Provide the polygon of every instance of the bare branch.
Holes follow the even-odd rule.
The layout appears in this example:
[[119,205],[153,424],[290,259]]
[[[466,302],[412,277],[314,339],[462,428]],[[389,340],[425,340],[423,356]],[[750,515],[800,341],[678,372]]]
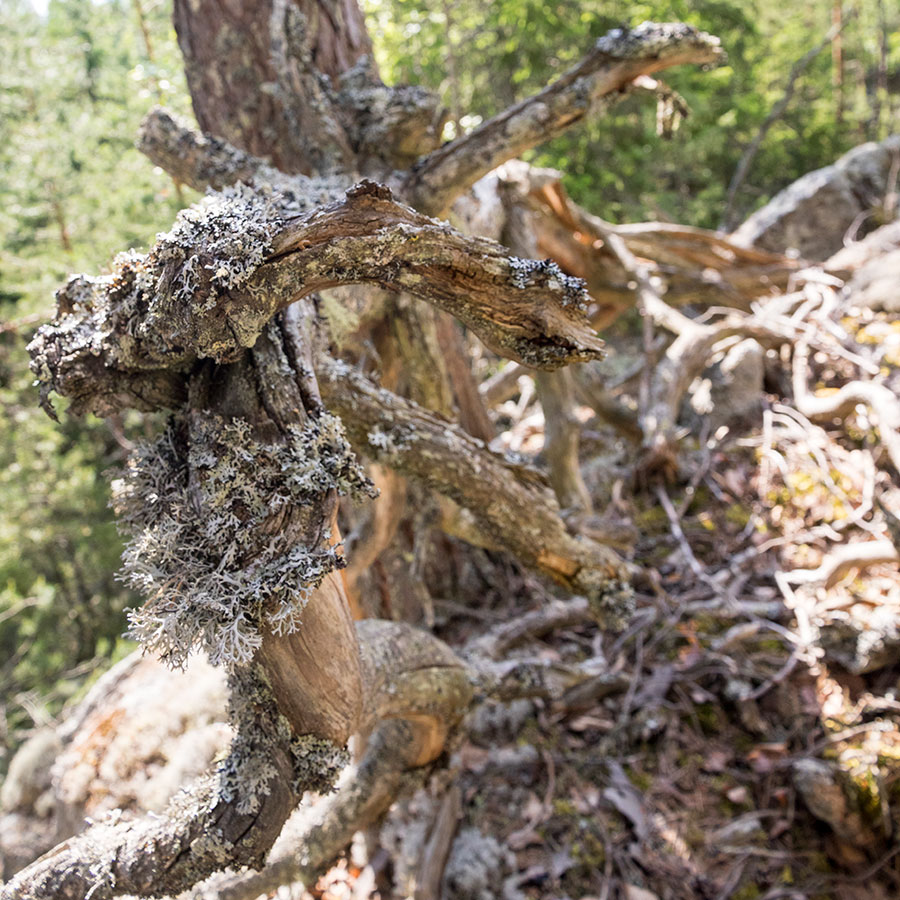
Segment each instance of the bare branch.
[[828,588],[832,587],[853,569],[862,570],[875,565],[900,561],[900,554],[891,540],[852,542],[839,547],[828,553],[816,569],[798,569],[784,574],[785,580],[792,584],[821,584]]
[[445,495],[465,509],[472,519],[472,527],[463,537],[481,545],[503,548],[530,568],[549,576],[572,592],[610,601],[609,615],[620,616],[623,598],[610,599],[629,578],[629,566],[611,549],[586,538],[573,537],[566,528],[555,499],[539,474],[486,449],[484,445],[447,421],[386,390],[378,388],[364,376],[341,362],[325,358],[316,363],[319,382],[326,405],[341,417],[354,443],[365,453]]
[[555,600],[537,610],[521,615],[510,621],[499,624],[470,642],[467,648],[468,653],[494,660],[499,660],[513,648],[530,639],[538,638],[555,629],[591,622],[593,618],[591,607],[587,600],[581,596],[567,600]]
[[606,104],[621,98],[635,78],[677,65],[716,63],[722,56],[717,39],[690,26],[678,23],[660,24],[647,22],[630,31],[615,29],[600,39],[584,60],[538,94],[520,102],[484,123],[472,132],[442,147],[417,163],[406,177],[402,193],[415,207],[431,214],[440,214],[448,208],[453,199],[498,165],[553,137]]
[[851,416],[858,405],[867,406],[876,417],[881,439],[896,471],[900,474],[900,401],[895,393],[885,385],[874,382],[858,380],[846,383],[837,391],[826,396],[815,396],[809,393],[807,382],[809,348],[806,341],[798,341],[794,349],[792,377],[795,403],[798,410],[809,419],[820,422]]

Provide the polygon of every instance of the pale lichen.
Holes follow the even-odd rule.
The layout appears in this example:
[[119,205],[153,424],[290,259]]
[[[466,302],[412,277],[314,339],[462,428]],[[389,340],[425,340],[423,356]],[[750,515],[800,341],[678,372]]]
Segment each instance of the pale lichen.
[[539,260],[522,258],[511,256],[507,260],[510,272],[510,282],[515,288],[522,290],[539,285],[548,287],[559,294],[559,302],[564,307],[571,306],[582,312],[586,312],[590,302],[585,283],[582,279],[567,275],[561,270],[556,262],[550,259]]
[[633,586],[626,580],[611,578],[595,569],[583,569],[577,576],[577,587],[587,596],[592,616],[603,628],[622,629],[635,613],[635,595]]
[[346,748],[338,745],[327,739],[311,734],[307,734],[292,738],[291,748],[294,764],[294,788],[296,792],[311,791],[326,793],[332,790],[341,772],[350,762],[350,756]]
[[271,523],[319,507],[329,492],[370,494],[372,487],[357,464],[337,418],[323,412],[303,428],[289,427],[286,440],[271,444],[256,440],[247,421],[197,413],[190,417],[190,429],[170,427],[156,442],[139,446],[130,458],[125,474],[113,483],[114,503],[122,526],[132,534],[123,556],[123,579],[148,599],[142,608],[130,611],[131,633],[148,648],[159,652],[170,665],[182,667],[193,647],[202,646],[214,664],[243,664],[252,659],[261,642],[262,627],[282,635],[298,629],[308,597],[331,571],[344,565],[341,554],[324,530],[307,543],[285,543]]
[[230,677],[231,697],[229,705],[229,715],[236,734],[228,755],[217,767],[214,803],[224,800],[234,804],[238,813],[252,815],[258,812],[271,785],[280,777],[274,761],[279,752],[286,751],[293,769],[291,787],[299,797],[306,791],[325,793],[332,789],[340,773],[350,761],[346,748],[313,734],[294,735],[287,719],[280,713],[264,669],[255,664],[233,668]]

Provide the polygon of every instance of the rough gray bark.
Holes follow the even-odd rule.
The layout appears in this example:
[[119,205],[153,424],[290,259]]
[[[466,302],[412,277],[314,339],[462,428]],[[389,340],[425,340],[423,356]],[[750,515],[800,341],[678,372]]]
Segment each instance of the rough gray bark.
[[354,164],[349,137],[337,118],[337,108],[321,76],[333,79],[352,67],[362,55],[371,54],[371,45],[357,2],[322,3],[317,0],[266,0],[250,4],[230,4],[212,0],[177,0],[174,9],[174,22],[185,61],[186,73],[197,119],[203,131],[218,135],[250,153],[269,157],[281,171],[306,173],[345,170]]

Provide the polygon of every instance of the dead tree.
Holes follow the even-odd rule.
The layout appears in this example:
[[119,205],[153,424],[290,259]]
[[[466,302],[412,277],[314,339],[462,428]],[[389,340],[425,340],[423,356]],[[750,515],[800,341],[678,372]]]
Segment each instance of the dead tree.
[[[175,19],[202,136],[161,115],[150,121],[142,139],[148,154],[180,181],[212,190],[145,254],[123,253],[106,276],[74,278],[59,291],[57,318],[41,329],[29,349],[49,412],[52,392],[68,398],[71,411],[109,415],[128,409],[172,411],[166,431],[134,452],[113,493],[120,522],[131,532],[123,573],[147,598],[131,625],[146,647],[177,666],[196,648],[229,670],[235,738],[228,756],[208,776],[178,795],[165,815],[126,824],[99,823],[45,855],[5,885],[3,900],[178,894],[225,867],[259,867],[304,791],[328,791],[347,760],[347,738],[356,733],[368,744],[357,781],[331,798],[308,839],[308,857],[325,862],[339,852],[349,833],[388,805],[406,774],[434,762],[475,694],[551,693],[558,687],[544,666],[524,663],[498,668],[486,657],[463,660],[424,630],[382,621],[352,622],[340,570],[344,564],[335,518],[340,493],[372,493],[350,444],[445,496],[465,538],[507,551],[588,599],[584,607],[606,622],[627,610],[629,568],[610,548],[569,535],[555,499],[534,473],[491,452],[475,438],[329,358],[317,323],[317,292],[359,283],[415,296],[462,321],[498,354],[547,372],[600,354],[603,346],[587,320],[585,286],[553,263],[518,258],[493,241],[465,236],[434,218],[487,171],[624,96],[638,77],[681,63],[712,64],[719,56],[717,40],[686,25],[651,25],[608,33],[581,63],[548,87],[447,145],[436,146],[442,117],[434,98],[419,89],[386,87],[371,64],[369,42],[356,1],[281,0],[224,6],[207,0],[175,1]],[[250,896],[235,885],[220,896]],[[360,307],[373,301],[370,289],[359,294]]]

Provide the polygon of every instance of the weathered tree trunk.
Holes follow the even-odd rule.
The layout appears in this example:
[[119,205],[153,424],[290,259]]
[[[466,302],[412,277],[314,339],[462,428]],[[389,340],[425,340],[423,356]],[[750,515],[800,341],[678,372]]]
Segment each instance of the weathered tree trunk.
[[331,99],[319,80],[320,72],[336,86],[338,77],[353,67],[362,56],[371,55],[371,44],[361,12],[355,0],[260,0],[250,3],[215,0],[175,0],[174,21],[183,57],[195,114],[202,131],[221,136],[242,150],[267,158],[283,172],[309,173],[352,169],[354,160],[348,137],[337,121]]

